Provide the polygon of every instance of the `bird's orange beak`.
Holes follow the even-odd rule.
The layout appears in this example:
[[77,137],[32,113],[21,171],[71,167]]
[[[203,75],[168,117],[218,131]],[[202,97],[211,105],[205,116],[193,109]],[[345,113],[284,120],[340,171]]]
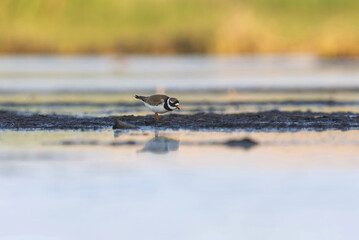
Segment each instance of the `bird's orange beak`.
[[180,109],[180,108],[177,104],[176,107],[179,111]]

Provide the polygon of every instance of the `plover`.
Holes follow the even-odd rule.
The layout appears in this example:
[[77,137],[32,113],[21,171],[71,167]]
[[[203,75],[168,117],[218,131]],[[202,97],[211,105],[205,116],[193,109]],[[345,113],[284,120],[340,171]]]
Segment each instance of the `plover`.
[[165,113],[169,111],[172,111],[176,109],[180,110],[179,103],[179,101],[175,98],[169,97],[165,95],[155,94],[157,95],[147,96],[149,97],[135,95],[135,99],[140,99],[144,104],[144,105],[152,111],[155,112],[155,116],[156,120],[159,120],[158,115],[158,113]]

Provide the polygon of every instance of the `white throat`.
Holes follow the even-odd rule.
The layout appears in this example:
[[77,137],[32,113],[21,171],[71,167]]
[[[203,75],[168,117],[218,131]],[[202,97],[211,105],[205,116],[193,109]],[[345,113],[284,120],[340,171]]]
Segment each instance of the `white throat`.
[[167,106],[172,110],[176,109],[175,105],[174,107],[170,105],[170,98],[168,98],[167,101]]

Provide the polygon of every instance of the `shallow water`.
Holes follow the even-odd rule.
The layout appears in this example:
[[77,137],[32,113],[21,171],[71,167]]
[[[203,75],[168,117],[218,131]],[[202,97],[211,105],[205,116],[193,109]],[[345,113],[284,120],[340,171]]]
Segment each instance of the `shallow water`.
[[[101,237],[109,238],[154,239],[235,239],[239,236],[249,239],[265,238],[270,239],[314,239],[318,238],[337,239],[342,237],[349,239],[357,234],[356,223],[359,219],[356,205],[359,199],[358,131],[338,131],[282,133],[241,132],[233,133],[176,131],[148,132],[136,131],[118,135],[109,130],[100,132],[44,131],[3,131],[1,137],[0,154],[1,235],[3,239],[97,239]],[[249,138],[259,143],[251,148],[233,147],[224,144],[229,140]]]
[[299,131],[258,128],[255,132],[244,128],[198,131],[160,129],[150,126],[134,130],[112,131],[111,122],[98,130],[71,131],[67,130],[42,130],[53,116],[67,115],[68,120],[83,116],[92,119],[101,117],[150,114],[145,108],[133,98],[133,94],[165,91],[181,100],[181,115],[189,116],[197,113],[232,114],[257,113],[263,111],[300,111],[305,115],[307,111],[327,113],[346,112],[359,113],[359,70],[357,61],[324,60],[309,56],[284,56],[255,57],[146,57],[142,56],[118,57],[104,57],[4,56],[0,58],[0,110],[16,112],[31,119],[38,113],[44,115],[37,130],[0,130],[0,239],[221,239],[355,239],[359,234],[356,226],[359,219],[357,204],[359,200],[359,130],[338,131],[303,128]]
[[309,55],[266,55],[238,57],[234,56],[203,56],[199,55],[179,56],[90,56],[55,56],[51,55],[27,56],[0,56],[0,78],[2,91],[84,91],[112,91],[147,90],[152,91],[156,89],[177,90],[201,90],[271,88],[302,88],[310,90],[314,88],[359,88],[359,59],[324,59]]

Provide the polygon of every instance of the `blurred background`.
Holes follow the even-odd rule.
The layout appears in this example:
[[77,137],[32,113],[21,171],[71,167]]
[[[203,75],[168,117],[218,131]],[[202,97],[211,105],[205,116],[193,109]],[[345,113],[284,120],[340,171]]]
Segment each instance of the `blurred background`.
[[359,63],[357,59],[359,52],[359,16],[356,11],[359,7],[359,1],[343,0],[304,0],[300,1],[278,0],[136,0],[64,0],[60,1],[46,0],[3,0],[0,4],[0,92],[27,91],[104,91],[108,92],[131,91],[159,92],[189,90],[218,90],[289,89],[341,89],[352,90],[359,87]]
[[110,0],[2,0],[0,4],[0,53],[8,53],[97,54],[147,53],[156,54],[179,54],[186,53],[219,54],[278,53],[312,53],[316,55],[330,57],[355,56],[359,55],[359,16],[357,12],[359,2],[350,0],[251,0]]

